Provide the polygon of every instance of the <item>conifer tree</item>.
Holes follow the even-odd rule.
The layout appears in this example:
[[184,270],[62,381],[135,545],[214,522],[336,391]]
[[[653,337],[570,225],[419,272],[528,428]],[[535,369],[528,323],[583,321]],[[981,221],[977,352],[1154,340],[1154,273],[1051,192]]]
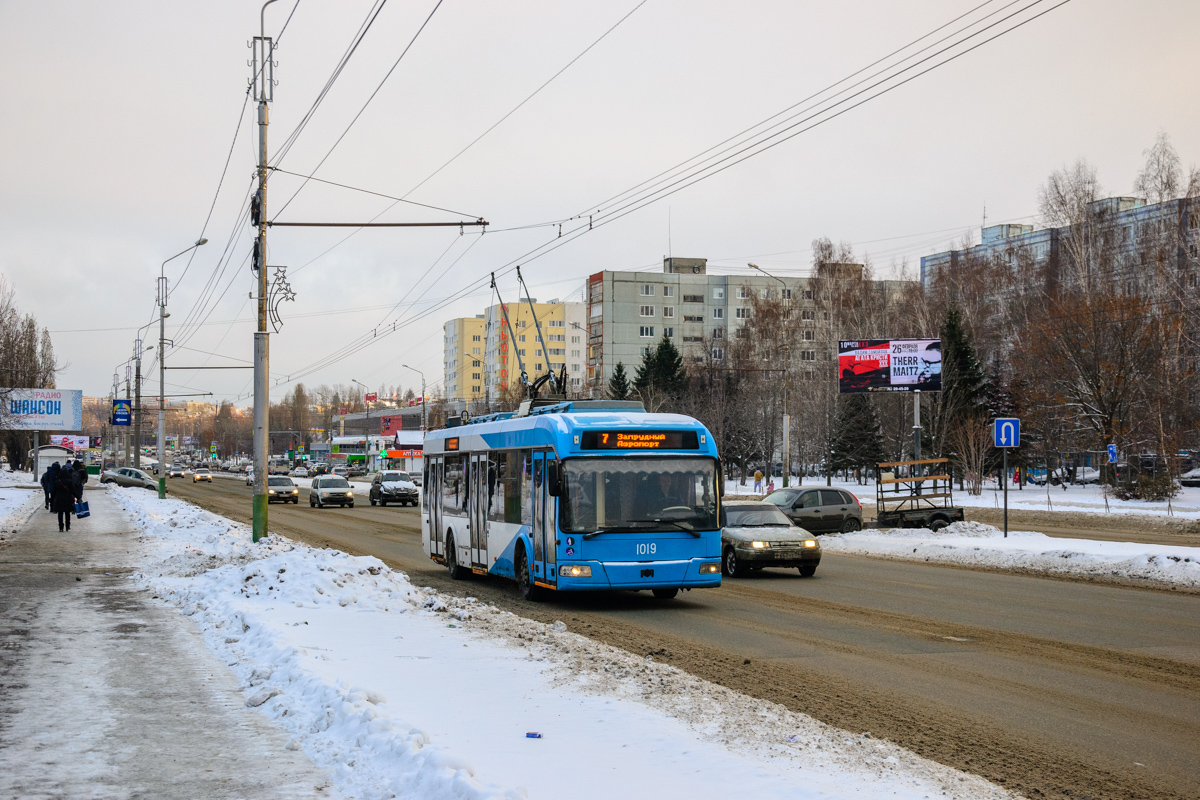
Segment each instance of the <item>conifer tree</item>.
[[625,400],[628,398],[631,388],[626,371],[622,362],[618,362],[607,384],[607,392],[609,399],[616,400]]
[[867,394],[857,394],[840,395],[831,443],[831,467],[834,471],[859,468],[866,474],[879,462],[883,460],[883,443],[880,422],[874,405]]

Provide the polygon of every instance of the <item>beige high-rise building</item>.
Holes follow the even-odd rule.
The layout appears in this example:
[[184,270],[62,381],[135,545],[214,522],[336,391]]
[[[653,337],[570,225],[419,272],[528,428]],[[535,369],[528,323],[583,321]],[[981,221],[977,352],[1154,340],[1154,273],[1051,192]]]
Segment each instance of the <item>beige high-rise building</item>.
[[[521,298],[519,302],[491,306],[480,316],[450,320],[444,326],[445,372],[446,398],[470,401],[480,400],[482,405],[503,395],[506,386],[519,384],[522,363],[530,381],[536,380],[551,369],[557,374],[566,367],[568,393],[574,393],[583,390],[587,359],[586,347],[585,308],[584,303],[555,300],[542,303]],[[539,342],[537,323],[541,325],[541,338]]]
[[484,314],[471,318],[456,318],[444,323],[444,388],[446,398],[472,401],[484,397],[483,365],[486,330],[486,319]]

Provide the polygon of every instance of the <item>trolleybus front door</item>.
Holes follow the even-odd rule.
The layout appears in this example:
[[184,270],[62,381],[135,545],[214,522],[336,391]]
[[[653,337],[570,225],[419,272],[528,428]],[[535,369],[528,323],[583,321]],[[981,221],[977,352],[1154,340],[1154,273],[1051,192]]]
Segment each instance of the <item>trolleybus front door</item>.
[[488,453],[470,455],[470,490],[468,517],[471,535],[471,562],[473,566],[487,569],[487,527],[488,479]]

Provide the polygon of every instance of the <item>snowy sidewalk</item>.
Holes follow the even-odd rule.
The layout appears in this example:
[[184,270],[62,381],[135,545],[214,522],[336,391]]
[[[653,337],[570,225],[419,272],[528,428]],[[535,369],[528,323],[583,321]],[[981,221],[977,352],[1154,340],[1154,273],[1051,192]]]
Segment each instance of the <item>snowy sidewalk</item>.
[[136,562],[137,538],[127,517],[108,491],[88,493],[93,517],[74,521],[70,534],[58,533],[55,516],[43,511],[41,491],[30,492],[15,520],[33,514],[14,534],[11,521],[0,545],[0,798],[324,798],[340,796],[325,776],[302,753],[288,749],[289,739],[259,714],[246,708],[237,680],[205,644],[194,625],[129,581],[130,566]]

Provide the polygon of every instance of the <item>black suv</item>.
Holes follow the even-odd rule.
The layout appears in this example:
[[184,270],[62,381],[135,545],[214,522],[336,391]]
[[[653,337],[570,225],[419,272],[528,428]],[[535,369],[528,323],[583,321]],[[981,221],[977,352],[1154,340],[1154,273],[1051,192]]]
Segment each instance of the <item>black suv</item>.
[[403,505],[410,504],[417,507],[419,500],[418,490],[411,478],[406,472],[392,470],[376,474],[372,482],[369,495],[369,499],[372,506],[377,504],[384,506],[391,502]]

